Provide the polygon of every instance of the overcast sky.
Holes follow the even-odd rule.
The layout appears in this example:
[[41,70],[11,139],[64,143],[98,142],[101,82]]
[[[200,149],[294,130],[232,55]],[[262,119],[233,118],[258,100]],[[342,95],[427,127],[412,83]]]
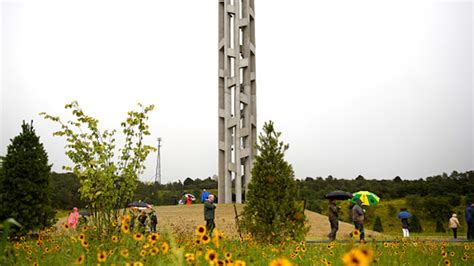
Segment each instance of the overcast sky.
[[[392,178],[398,175],[407,180],[454,171],[474,170],[473,112],[472,17],[472,2],[387,1],[313,1],[309,0],[275,1],[256,0],[257,120],[259,130],[265,121],[273,120],[284,141],[291,145],[286,158],[293,165],[297,178],[333,175],[342,178],[353,178],[360,174],[368,178]],[[87,113],[99,119],[101,128],[118,128],[128,111],[139,102],[156,105],[150,120],[152,134],[147,143],[156,145],[156,137],[163,137],[162,168],[163,183],[188,177],[203,178],[217,174],[217,44],[217,0],[143,1],[62,1],[1,1],[2,33],[0,115],[0,155],[5,155],[11,139],[19,133],[21,121],[33,119],[36,130],[47,151],[54,170],[58,171],[70,162],[64,154],[64,139],[51,136],[57,125],[38,116],[42,111],[68,118],[63,105],[77,99]],[[156,154],[152,154],[147,161],[147,171],[141,180],[152,181],[155,173]]]

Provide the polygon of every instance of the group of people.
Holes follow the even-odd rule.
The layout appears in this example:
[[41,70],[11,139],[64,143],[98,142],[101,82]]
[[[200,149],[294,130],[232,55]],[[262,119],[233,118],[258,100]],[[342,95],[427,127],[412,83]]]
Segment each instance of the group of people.
[[[158,221],[156,213],[153,209],[148,213],[143,209],[139,215],[136,209],[131,209],[129,213],[131,217],[130,224],[130,230],[134,230],[136,221],[138,221],[139,229],[140,231],[145,232],[147,223],[150,229],[150,232],[156,232],[157,223]],[[204,219],[206,223],[206,227],[207,231],[211,236],[215,226],[215,221],[214,223],[216,205],[214,202],[215,198],[213,194],[210,194],[206,190],[201,199],[204,203]],[[81,217],[76,207],[74,207],[68,218],[67,222],[68,226],[74,229],[76,228],[78,224]]]
[[[156,228],[158,220],[155,212],[153,209],[148,213],[143,209],[139,215],[137,212],[137,210],[132,208],[129,213],[131,217],[130,222],[130,230],[134,230],[135,226],[136,220],[138,220],[139,230],[143,232],[146,230],[147,223],[151,232],[156,232]],[[81,218],[84,219],[87,225],[87,219],[79,214],[78,209],[74,207],[67,220],[67,225],[75,230]]]
[[[362,207],[362,203],[358,198],[353,206],[352,205],[351,212],[352,220],[356,229],[360,235],[359,236],[361,242],[365,242],[365,233],[364,229],[365,211]],[[334,241],[336,238],[336,234],[338,230],[339,214],[340,207],[337,206],[334,199],[330,199],[328,206],[328,217],[331,229],[328,235],[329,241]],[[467,226],[467,240],[474,240],[474,202],[472,204],[466,207],[465,215]],[[449,220],[449,228],[452,230],[454,239],[457,239],[457,231],[460,226],[460,223],[455,212]],[[410,225],[407,217],[403,216],[399,216],[401,221],[403,237],[409,237],[409,229]],[[401,209],[402,212],[407,210],[405,209]]]
[[147,223],[152,233],[156,232],[156,228],[158,220],[155,212],[153,209],[149,212],[148,213],[144,210],[141,211],[139,215],[137,215],[137,213],[136,209],[132,209],[130,212],[131,219],[130,222],[130,230],[134,230],[136,220],[138,221],[139,229],[141,232],[145,232]]

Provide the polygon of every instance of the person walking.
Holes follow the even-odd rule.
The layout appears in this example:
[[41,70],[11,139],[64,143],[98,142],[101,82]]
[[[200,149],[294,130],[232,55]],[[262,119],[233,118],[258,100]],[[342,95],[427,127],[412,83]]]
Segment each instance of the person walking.
[[205,203],[205,201],[208,197],[209,196],[209,192],[205,189],[203,189],[201,196],[201,202],[204,203]]
[[187,195],[186,198],[186,205],[191,205],[192,203],[192,197],[189,195]]
[[214,203],[214,195],[210,193],[206,201],[205,199],[204,208],[204,218],[206,222],[206,228],[209,235],[210,237],[212,234],[213,229],[214,231],[215,225],[215,221],[214,223],[215,215],[215,210],[216,206]]
[[470,206],[466,207],[466,212],[465,216],[467,225],[467,240],[474,240],[474,204],[473,202]]
[[365,217],[363,208],[361,207],[362,203],[360,199],[357,199],[356,202],[352,208],[352,217],[355,227],[360,233],[360,241],[361,243],[365,242],[365,238],[364,225],[363,227]]
[[157,232],[156,231],[157,221],[157,216],[154,210],[150,213],[150,231],[153,233]]
[[408,218],[401,218],[402,228],[403,237],[409,237],[409,223]]
[[334,199],[330,199],[329,201],[328,210],[328,217],[330,224],[331,230],[329,234],[328,235],[329,241],[334,241],[336,238],[336,234],[338,230],[338,222],[339,212],[339,208],[336,204],[335,200]]
[[67,221],[67,224],[74,229],[76,229],[76,227],[79,221],[79,215],[78,210],[75,206],[70,214]]
[[455,212],[449,220],[449,228],[451,228],[453,232],[453,238],[456,239],[457,239],[457,230],[459,226],[460,228],[460,224],[456,214]]
[[145,212],[146,211],[142,211],[138,218],[139,223],[140,227],[140,231],[143,233],[145,232],[146,226],[147,216]]

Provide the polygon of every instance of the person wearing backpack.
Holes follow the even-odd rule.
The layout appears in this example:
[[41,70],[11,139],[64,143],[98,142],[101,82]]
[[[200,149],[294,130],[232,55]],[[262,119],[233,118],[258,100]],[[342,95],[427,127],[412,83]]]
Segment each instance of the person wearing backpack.
[[150,213],[150,231],[153,233],[157,232],[156,231],[157,221],[157,216],[154,210]]

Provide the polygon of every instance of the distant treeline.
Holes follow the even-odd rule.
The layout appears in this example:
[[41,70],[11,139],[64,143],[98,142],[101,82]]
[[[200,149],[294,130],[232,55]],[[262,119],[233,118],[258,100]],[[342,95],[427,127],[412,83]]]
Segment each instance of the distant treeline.
[[[414,180],[404,180],[398,176],[391,180],[367,180],[363,176],[359,176],[352,180],[335,178],[331,176],[324,178],[319,177],[315,178],[310,177],[297,181],[300,189],[298,197],[307,202],[307,208],[316,211],[321,211],[320,203],[326,193],[335,190],[342,190],[350,192],[365,190],[374,192],[382,198],[393,199],[416,195],[423,197],[430,196],[434,198],[441,197],[450,199],[453,205],[460,205],[460,196],[466,196],[467,201],[474,201],[474,171],[459,173],[454,171],[449,175],[445,173],[440,175]],[[215,193],[217,189],[217,182],[209,177],[205,179],[193,179],[188,177],[183,182],[179,181],[161,185],[157,184],[140,182],[135,193],[135,200],[141,200],[156,205],[175,205],[184,193],[192,193],[198,198],[203,188]],[[78,179],[71,173],[52,173],[53,198],[52,198],[53,206],[58,209],[70,209],[73,205],[82,208],[86,205],[80,199],[78,189],[80,185]]]

